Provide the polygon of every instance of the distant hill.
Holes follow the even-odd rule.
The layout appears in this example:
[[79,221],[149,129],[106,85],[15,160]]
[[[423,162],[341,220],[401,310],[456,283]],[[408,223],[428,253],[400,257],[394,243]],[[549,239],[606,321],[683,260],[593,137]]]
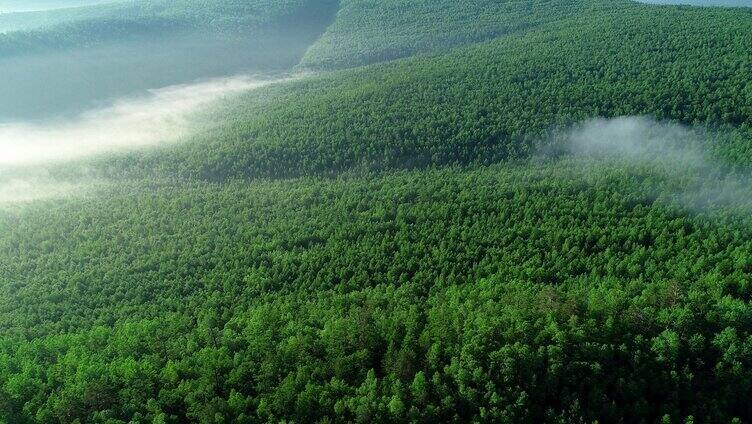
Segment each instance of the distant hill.
[[[748,52],[747,40],[752,36],[752,10],[666,8],[619,2],[610,8],[594,9],[588,14],[550,23],[522,33],[454,49],[447,53],[426,55],[329,74],[274,89],[274,95],[257,106],[252,95],[220,113],[238,117],[224,132],[214,133],[211,139],[180,147],[181,160],[169,159],[180,171],[215,181],[236,177],[283,177],[323,175],[356,169],[377,170],[458,164],[486,163],[528,157],[553,128],[597,116],[648,115],[691,125],[752,130],[752,68],[744,66]],[[355,53],[346,42],[332,51],[347,55]],[[749,145],[741,141],[736,148],[748,151]]]
[[89,6],[99,4],[114,3],[120,1],[130,1],[128,0],[0,0],[0,13],[34,11],[49,10],[74,7]]
[[73,113],[120,96],[137,93],[141,90],[241,72],[269,72],[291,69],[330,21],[334,13],[335,1],[291,0],[282,2],[262,0],[248,1],[224,0],[210,3],[194,0],[156,0],[120,3],[54,11],[0,15],[0,25],[28,25],[30,29],[10,31],[0,35],[0,91],[7,94],[0,101],[0,121],[21,118],[41,118],[63,113]]
[[120,15],[134,14],[139,8],[131,2],[123,2],[117,5],[108,4],[77,7],[24,11],[4,13],[0,13],[0,33],[6,33],[18,31],[26,31],[45,28],[49,29],[54,26],[79,21],[102,19],[111,19]]
[[[525,0],[498,1],[494,0],[343,0],[335,20],[322,37],[308,52],[302,61],[301,66],[313,68],[336,68],[360,65],[410,56],[415,54],[440,51],[456,46],[487,40],[497,37],[531,30],[544,23],[558,20],[605,4],[597,0],[571,1]],[[612,8],[618,2],[606,2]]]

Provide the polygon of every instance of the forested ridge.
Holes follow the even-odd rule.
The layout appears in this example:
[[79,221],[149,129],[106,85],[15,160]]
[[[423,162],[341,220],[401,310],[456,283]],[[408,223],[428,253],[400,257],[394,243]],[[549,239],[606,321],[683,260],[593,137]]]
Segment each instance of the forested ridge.
[[[751,421],[752,343],[752,207],[750,138],[752,133],[752,14],[749,10],[653,6],[617,1],[462,1],[344,0],[320,39],[309,46],[297,69],[336,69],[255,90],[213,106],[195,119],[208,122],[181,144],[49,167],[44,172],[63,181],[82,175],[101,183],[74,196],[0,206],[0,421],[11,423],[348,422],[683,423]],[[0,171],[0,181],[34,175],[34,169]]]
[[406,57],[420,53],[443,51],[449,48],[492,39],[500,36],[526,32],[547,23],[554,22],[584,13],[604,9],[612,13],[631,4],[625,1],[577,0],[573,1],[523,0],[494,1],[490,0],[438,1],[416,0],[343,0],[333,23],[303,59],[300,66],[304,68],[329,69],[360,65]]
[[678,8],[655,8],[638,5],[611,13],[595,13],[520,36],[506,37],[446,53],[326,74],[287,85],[266,88],[262,94],[254,93],[218,111],[215,119],[229,116],[228,123],[178,150],[164,162],[160,154],[127,158],[123,170],[134,165],[139,175],[143,168],[214,181],[238,177],[285,177],[329,175],[353,169],[382,170],[453,164],[493,163],[499,160],[527,158],[556,135],[558,128],[596,116],[648,115],[660,120],[671,120],[689,125],[724,131],[724,136],[714,136],[710,147],[725,146],[717,153],[731,161],[744,162],[749,159],[749,132],[752,127],[752,70],[747,41],[752,35],[752,12]]

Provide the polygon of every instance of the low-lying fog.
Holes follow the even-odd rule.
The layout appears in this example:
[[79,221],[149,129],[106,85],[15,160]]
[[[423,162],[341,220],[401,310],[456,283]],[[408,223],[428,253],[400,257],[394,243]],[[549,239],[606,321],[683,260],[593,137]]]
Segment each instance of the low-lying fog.
[[0,166],[48,163],[80,158],[97,154],[114,152],[173,142],[188,134],[194,126],[191,121],[191,115],[209,103],[235,93],[271,84],[278,80],[263,79],[247,76],[237,76],[229,78],[216,79],[194,84],[174,86],[151,91],[145,96],[120,100],[107,107],[86,112],[74,118],[37,122],[16,122],[0,124]]
[[[555,147],[570,156],[588,159],[579,167],[587,179],[604,169],[603,164],[608,165],[634,173],[647,173],[662,178],[665,183],[656,194],[679,206],[700,212],[717,212],[723,210],[749,214],[752,210],[752,177],[731,170],[707,151],[708,146],[719,142],[724,135],[687,127],[676,123],[659,121],[643,116],[625,116],[609,119],[599,118],[583,122],[567,130],[555,142]],[[589,168],[588,163],[595,165]]]
[[[227,96],[291,79],[286,77],[273,79],[246,75],[208,80],[191,84],[174,86],[149,91],[147,95],[119,100],[106,107],[88,111],[72,118],[43,121],[19,121],[0,124],[0,204],[24,202],[45,198],[55,198],[79,193],[93,185],[89,181],[56,181],[48,177],[44,170],[47,165],[85,158],[91,156],[116,153],[136,149],[161,146],[176,142],[192,133],[202,123],[196,121],[198,113]],[[94,185],[102,186],[101,181]]]

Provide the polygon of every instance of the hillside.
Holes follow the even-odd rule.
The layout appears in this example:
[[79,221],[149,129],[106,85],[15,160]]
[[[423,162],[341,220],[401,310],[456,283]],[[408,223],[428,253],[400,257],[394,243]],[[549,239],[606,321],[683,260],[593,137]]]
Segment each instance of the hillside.
[[[648,5],[608,0],[449,1],[343,0],[325,14],[306,1],[260,2],[193,3],[186,1],[140,5],[155,19],[189,23],[232,52],[213,61],[223,63],[238,54],[237,31],[264,32],[270,43],[295,26],[290,59],[275,69],[319,69],[319,73],[260,88],[222,101],[193,116],[197,129],[179,143],[35,168],[0,168],[0,423],[241,422],[500,422],[529,423],[748,422],[752,409],[746,399],[752,380],[752,214],[752,149],[752,10]],[[3,187],[36,179],[60,186],[53,196],[29,202],[3,202]],[[92,43],[108,47],[122,35],[92,31]],[[65,53],[81,48],[78,35],[51,49]],[[192,48],[205,61],[211,51]],[[47,36],[65,27],[45,28]]]
[[[215,415],[275,421],[284,418],[310,422],[333,414],[360,420],[390,421],[410,417],[420,420],[512,419],[529,422],[581,415],[589,420],[631,416],[747,417],[749,412],[735,396],[750,382],[744,344],[748,333],[745,280],[750,272],[749,222],[734,215],[693,214],[673,204],[670,185],[695,174],[689,172],[669,181],[643,170],[636,183],[629,167],[610,168],[581,160],[527,167],[508,165],[355,178],[164,187],[142,193],[118,192],[102,199],[42,204],[37,209],[3,219],[4,280],[18,282],[3,288],[2,324],[5,339],[1,364],[7,419],[16,423],[32,411],[38,421],[123,417],[139,420],[162,416],[212,422]],[[593,165],[590,183],[574,170]],[[592,404],[577,404],[587,398],[606,399]],[[492,398],[498,409],[483,412]],[[664,192],[654,201],[653,186]]]
[[10,101],[0,101],[0,121],[47,118],[64,113],[75,114],[126,95],[138,95],[149,89],[190,82],[197,79],[225,76],[243,72],[283,72],[293,67],[330,21],[336,1],[291,0],[282,2],[269,0],[204,2],[193,0],[168,1],[157,0],[119,3],[53,11],[0,15],[0,29],[6,24],[19,26],[28,25],[30,29],[0,33],[0,89]]
[[453,47],[491,39],[501,36],[528,31],[546,23],[559,20],[606,5],[611,11],[615,7],[626,5],[626,2],[603,2],[599,0],[558,1],[542,0],[522,0],[500,1],[487,0],[439,1],[421,0],[417,1],[401,0],[343,0],[334,21],[316,44],[308,52],[301,62],[302,68],[327,69],[361,65],[411,56],[420,53],[441,51]]
[[217,181],[241,177],[285,177],[331,175],[350,170],[384,170],[454,164],[489,164],[501,160],[527,158],[560,127],[590,118],[641,115],[714,129],[728,129],[732,133],[719,155],[744,164],[750,157],[748,138],[752,123],[752,77],[747,41],[752,35],[752,11],[658,8],[634,5],[613,12],[594,13],[517,36],[505,37],[445,53],[329,74],[270,89],[260,104],[256,92],[218,112],[217,116],[244,117],[232,120],[224,128],[177,149],[162,166],[163,157],[147,155],[139,168],[172,168],[171,174]]
[[0,33],[6,33],[18,31],[26,31],[49,27],[62,24],[86,20],[111,18],[115,15],[117,11],[130,9],[126,6],[122,4],[114,7],[109,5],[101,6],[89,6],[85,5],[77,7],[63,8],[52,8],[49,10],[13,11],[4,13],[0,13]]

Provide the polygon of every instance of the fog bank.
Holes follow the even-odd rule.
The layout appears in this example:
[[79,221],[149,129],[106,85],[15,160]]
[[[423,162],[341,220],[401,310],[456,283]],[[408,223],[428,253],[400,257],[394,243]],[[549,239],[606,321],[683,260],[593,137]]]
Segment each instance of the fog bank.
[[262,79],[250,76],[237,76],[229,78],[216,79],[193,84],[174,86],[151,91],[145,96],[120,100],[109,106],[84,113],[75,118],[40,122],[14,122],[0,125],[0,167],[5,166],[31,165],[77,159],[89,156],[173,143],[191,133],[197,125],[192,118],[194,114],[211,103],[233,94],[271,84],[282,80]]
[[698,146],[702,136],[686,127],[672,122],[659,122],[649,117],[627,116],[609,119],[599,118],[581,123],[569,129],[565,137],[565,146],[572,153],[591,156],[614,157],[626,160],[655,163],[688,164],[695,166],[706,165],[707,159]]
[[716,212],[723,210],[747,213],[752,212],[752,175],[735,173],[704,150],[704,146],[717,142],[723,134],[716,134],[670,122],[660,122],[648,117],[627,116],[610,119],[595,119],[575,125],[557,136],[553,147],[558,151],[566,154],[589,159],[580,169],[587,179],[607,167],[618,168],[636,174],[649,175],[662,182],[654,195],[670,203],[699,212]]
[[54,199],[63,198],[71,196],[80,196],[85,194],[96,187],[101,186],[103,183],[91,181],[83,182],[65,181],[56,181],[49,179],[38,178],[32,179],[14,179],[16,178],[5,181],[0,181],[0,206],[4,205],[30,202],[45,199]]

